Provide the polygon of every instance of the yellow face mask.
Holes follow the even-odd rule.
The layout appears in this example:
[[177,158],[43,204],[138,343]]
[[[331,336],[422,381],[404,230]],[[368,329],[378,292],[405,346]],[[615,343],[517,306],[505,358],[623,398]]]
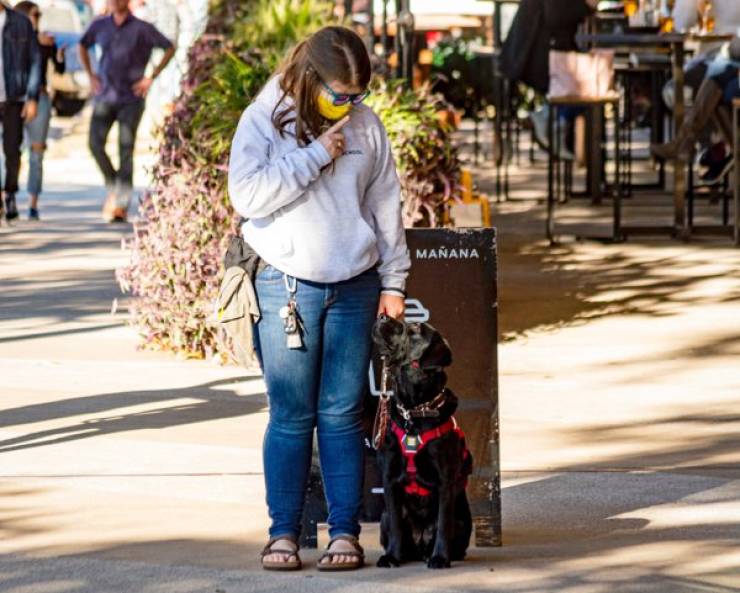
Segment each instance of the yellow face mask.
[[332,120],[338,120],[345,116],[352,109],[352,104],[348,103],[344,105],[334,105],[332,98],[328,97],[326,92],[322,89],[317,98],[317,107],[320,114],[327,119]]

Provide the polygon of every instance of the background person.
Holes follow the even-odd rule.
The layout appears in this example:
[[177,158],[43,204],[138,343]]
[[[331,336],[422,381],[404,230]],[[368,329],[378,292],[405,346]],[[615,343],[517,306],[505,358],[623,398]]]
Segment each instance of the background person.
[[[16,198],[20,165],[24,123],[32,121],[36,115],[41,82],[41,57],[35,32],[29,19],[21,13],[7,7],[0,2],[0,29],[2,40],[0,44],[0,124],[2,125],[3,149],[5,160],[4,206],[6,219],[10,221],[18,217]],[[4,201],[0,201],[0,214]]]
[[[94,96],[94,104],[89,136],[90,149],[103,175],[107,191],[106,201],[103,208],[103,216],[106,221],[125,221],[133,188],[133,156],[136,136],[145,105],[145,98],[154,80],[167,65],[175,53],[175,46],[151,24],[136,17],[130,12],[128,0],[109,0],[111,14],[94,19],[80,41],[80,58],[90,78]],[[105,149],[106,141],[112,126],[118,122],[119,150],[119,169],[115,169]],[[145,71],[155,46],[167,50],[150,77],[145,76]],[[93,72],[88,51],[94,45],[100,45],[102,52],[98,73]]]
[[[371,329],[378,313],[400,318],[404,310],[404,285],[410,263],[401,216],[400,185],[386,132],[376,113],[362,104],[371,76],[370,58],[361,37],[344,27],[325,27],[298,45],[282,67],[243,114],[233,139],[229,168],[229,193],[234,209],[246,219],[241,234],[267,265],[254,276],[261,317],[255,326],[255,345],[265,378],[269,402],[269,421],[264,441],[264,461],[268,511],[272,521],[263,555],[264,569],[300,569],[297,545],[311,459],[313,432],[317,430],[320,462],[328,505],[330,545],[318,564],[320,570],[360,568],[365,560],[358,540],[364,461],[362,405],[371,353]],[[287,348],[285,328],[285,309],[293,293],[304,329],[301,348]]]
[[43,161],[51,116],[51,105],[47,85],[47,73],[49,62],[53,63],[56,73],[63,74],[65,70],[64,52],[57,47],[53,37],[38,31],[41,12],[37,4],[28,0],[24,0],[15,5],[15,9],[24,14],[29,18],[37,35],[41,57],[41,69],[40,92],[36,117],[25,125],[26,140],[29,145],[29,170],[27,187],[29,195],[29,220],[39,220],[38,203],[39,195],[42,191],[43,173]]
[[[738,73],[740,69],[740,36],[736,36],[710,63],[705,76],[697,92],[693,103],[687,110],[681,127],[672,141],[665,143],[651,146],[651,152],[659,158],[666,160],[672,159],[679,155],[688,156],[701,136],[711,122],[715,124],[727,146],[733,146],[732,120],[729,110],[733,98],[738,96]],[[732,154],[723,154],[715,161],[710,162],[708,170],[701,178],[703,182],[712,183],[720,179],[731,170],[733,161]]]
[[[513,81],[520,81],[543,95],[548,94],[550,82],[549,54],[550,50],[567,52],[578,50],[575,40],[579,25],[595,11],[598,0],[522,0],[515,16],[501,52],[501,70],[507,78]],[[542,108],[530,114],[536,140],[544,149],[548,149],[547,125],[549,105],[545,104]],[[576,107],[567,108],[561,107],[557,113],[570,124],[584,109]],[[560,158],[573,159],[573,153],[564,147],[571,142],[560,141]],[[566,129],[561,131],[566,136]]]
[[[712,85],[704,85],[705,78],[714,77],[725,68],[729,58],[728,45],[718,41],[699,42],[696,54],[687,64],[684,70],[684,92],[686,104],[699,103],[698,109],[706,109],[701,105],[708,99],[712,101]],[[727,136],[722,111],[710,112],[713,126],[703,126],[698,138],[704,149],[698,161],[707,167],[707,172],[700,177],[702,182],[712,183],[727,170],[729,144],[725,141]],[[715,20],[713,34],[735,34],[740,28],[740,0],[712,0],[711,13]],[[676,29],[680,31],[687,31],[701,25],[701,16],[707,4],[706,0],[677,0],[673,13]],[[675,104],[675,83],[670,79],[665,85],[663,91],[663,100],[667,107],[672,110]],[[722,140],[715,142],[716,138],[712,131],[720,132]],[[698,92],[703,85],[704,92]]]

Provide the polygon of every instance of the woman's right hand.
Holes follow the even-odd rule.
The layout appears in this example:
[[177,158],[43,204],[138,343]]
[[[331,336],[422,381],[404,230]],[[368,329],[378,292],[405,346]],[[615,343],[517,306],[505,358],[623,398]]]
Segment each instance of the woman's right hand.
[[342,155],[344,151],[345,141],[344,135],[340,130],[350,121],[350,116],[347,115],[332,126],[317,139],[324,147],[330,155],[333,160]]
[[38,34],[38,44],[45,46],[53,46],[55,41],[54,37],[49,34],[44,32]]

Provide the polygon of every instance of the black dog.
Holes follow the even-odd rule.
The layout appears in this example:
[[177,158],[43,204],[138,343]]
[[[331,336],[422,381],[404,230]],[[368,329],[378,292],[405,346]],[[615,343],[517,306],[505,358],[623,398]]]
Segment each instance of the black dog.
[[393,396],[389,400],[389,424],[378,447],[378,459],[383,479],[385,507],[381,520],[381,544],[386,552],[376,564],[381,567],[399,566],[404,561],[425,560],[429,568],[447,568],[452,560],[462,560],[466,553],[472,530],[472,519],[465,489],[467,477],[472,472],[472,459],[466,448],[464,436],[455,423],[453,415],[457,407],[457,397],[445,387],[447,378],[443,368],[451,364],[452,358],[449,346],[439,333],[427,324],[406,324],[382,315],[373,327],[373,340],[391,370]]

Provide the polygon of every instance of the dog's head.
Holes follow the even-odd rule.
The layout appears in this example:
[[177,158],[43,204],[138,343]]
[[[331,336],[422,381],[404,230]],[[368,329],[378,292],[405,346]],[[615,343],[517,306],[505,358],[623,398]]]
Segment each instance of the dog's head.
[[404,405],[414,406],[432,399],[445,387],[446,375],[443,369],[452,363],[452,354],[448,343],[436,329],[425,323],[405,323],[383,315],[376,322],[373,329],[373,340],[380,355],[385,356],[388,363],[394,370],[396,381],[397,395]]

